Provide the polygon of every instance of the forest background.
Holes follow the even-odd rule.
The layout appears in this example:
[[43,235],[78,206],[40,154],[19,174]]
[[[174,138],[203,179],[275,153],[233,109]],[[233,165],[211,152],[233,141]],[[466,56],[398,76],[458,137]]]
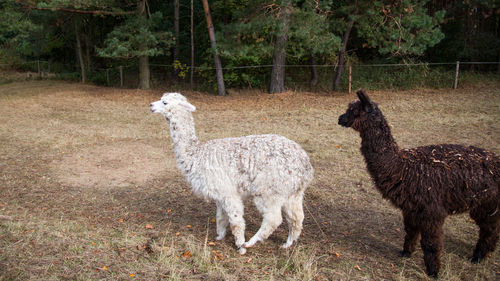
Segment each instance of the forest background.
[[347,86],[346,65],[353,66],[354,87],[374,88],[448,87],[453,84],[456,60],[462,62],[461,70],[475,77],[497,77],[500,72],[500,8],[497,1],[485,0],[436,0],[428,1],[406,0],[392,1],[282,0],[222,0],[216,1],[178,0],[166,1],[144,0],[56,0],[48,1],[26,0],[0,0],[0,67],[22,71],[33,71],[43,75],[104,85],[116,85],[121,80],[125,87],[152,88],[187,88],[213,92],[223,96],[229,89],[256,88],[272,93],[279,93],[291,88],[313,91],[344,90]]

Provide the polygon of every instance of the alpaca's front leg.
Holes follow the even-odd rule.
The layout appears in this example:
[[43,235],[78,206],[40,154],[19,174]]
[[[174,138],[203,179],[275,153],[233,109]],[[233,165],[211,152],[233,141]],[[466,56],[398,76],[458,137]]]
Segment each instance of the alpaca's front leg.
[[232,233],[235,238],[235,244],[241,254],[246,254],[246,249],[242,247],[245,241],[244,233],[245,231],[245,222],[243,217],[244,211],[244,206],[241,198],[237,197],[231,197],[227,198],[223,198],[221,201],[221,206],[226,214],[231,228]]
[[444,220],[439,222],[433,222],[426,225],[422,230],[421,245],[424,255],[424,261],[426,268],[426,272],[429,277],[437,278],[440,267],[440,257],[443,246],[442,237],[442,227]]
[[227,215],[219,202],[217,202],[216,224],[217,230],[217,235],[216,240],[221,240],[225,237],[227,228],[229,224],[229,219]]
[[413,252],[414,252],[417,240],[420,232],[419,231],[417,218],[407,214],[403,214],[404,218],[404,225],[406,234],[405,237],[404,243],[403,250],[399,252],[399,256],[402,257],[410,257]]

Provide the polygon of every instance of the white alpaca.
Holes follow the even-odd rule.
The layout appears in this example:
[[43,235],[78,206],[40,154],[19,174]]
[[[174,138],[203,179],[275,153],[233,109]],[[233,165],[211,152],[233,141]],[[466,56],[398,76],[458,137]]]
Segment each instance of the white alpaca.
[[[254,135],[243,137],[218,139],[200,143],[196,136],[192,113],[197,109],[178,93],[165,93],[160,100],[152,103],[149,109],[154,113],[161,113],[169,123],[178,167],[196,194],[206,199],[213,199],[217,206],[217,241],[225,237],[227,226],[230,225],[237,246],[241,255],[246,252],[245,248],[251,247],[256,243],[265,239],[282,223],[282,210],[289,225],[289,236],[282,248],[288,248],[300,235],[304,216],[302,205],[304,191],[313,178],[313,168],[305,151],[296,143],[284,137],[276,135]],[[246,243],[244,235],[245,227],[243,200],[250,196],[263,217],[262,225],[256,234]]]

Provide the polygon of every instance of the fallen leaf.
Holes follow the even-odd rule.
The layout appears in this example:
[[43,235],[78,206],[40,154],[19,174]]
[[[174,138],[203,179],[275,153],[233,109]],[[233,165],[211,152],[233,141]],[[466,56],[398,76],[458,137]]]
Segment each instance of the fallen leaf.
[[355,265],[354,268],[355,268],[360,271],[361,271],[361,268],[357,265]]
[[142,250],[146,248],[146,246],[141,244],[138,244],[137,247],[138,250]]
[[119,219],[119,222],[122,223],[125,221],[123,219]]
[[169,209],[168,208],[167,213],[169,213],[173,210]]
[[153,229],[153,225],[151,224],[146,224],[145,227],[147,229]]
[[214,249],[213,254],[215,259],[218,260],[224,260],[224,255],[219,251],[215,251]]
[[217,221],[215,219],[211,219],[211,222],[214,223]]
[[215,246],[216,245],[215,242],[208,242],[208,245],[211,246]]
[[193,226],[189,225],[186,225],[187,228],[191,228]]
[[187,259],[191,257],[192,255],[189,250],[187,251],[182,254],[182,256],[183,258]]
[[175,233],[176,236],[179,236],[180,234],[180,232]]
[[340,253],[336,252],[335,253],[336,257],[340,257]]
[[109,269],[105,266],[104,265],[101,269],[104,271],[107,271]]
[[129,274],[129,277],[135,277],[135,274]]
[[251,262],[253,258],[251,256],[246,262],[246,263],[250,263]]

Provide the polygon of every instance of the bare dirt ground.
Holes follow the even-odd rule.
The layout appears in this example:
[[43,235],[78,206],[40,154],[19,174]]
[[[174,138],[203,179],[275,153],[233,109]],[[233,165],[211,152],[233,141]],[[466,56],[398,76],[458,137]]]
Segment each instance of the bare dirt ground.
[[[195,197],[176,168],[172,145],[165,120],[149,112],[148,105],[160,97],[162,92],[104,88],[54,81],[31,81],[0,85],[0,280],[45,280],[54,279],[93,280],[97,279],[140,280],[168,279],[177,280],[426,280],[420,247],[410,259],[399,259],[397,252],[402,246],[404,234],[400,212],[383,199],[371,183],[359,150],[360,138],[354,131],[337,126],[337,120],[354,96],[291,92],[275,95],[251,91],[232,92],[231,96],[219,97],[197,92],[183,92],[198,109],[194,114],[198,136],[202,141],[217,138],[267,133],[281,134],[298,142],[309,154],[315,169],[315,180],[306,193],[304,231],[297,244],[287,251],[278,247],[288,237],[285,223],[265,242],[257,245],[241,257],[237,252],[230,234],[224,241],[215,241],[215,205]],[[454,143],[480,146],[500,154],[500,83],[493,82],[457,90],[380,91],[371,93],[391,124],[394,136],[401,148],[438,143]],[[500,273],[499,249],[478,266],[468,262],[477,238],[477,228],[466,214],[449,217],[445,225],[445,249],[442,258],[441,280],[498,280]],[[252,205],[246,204],[247,238],[257,231],[261,218]]]

